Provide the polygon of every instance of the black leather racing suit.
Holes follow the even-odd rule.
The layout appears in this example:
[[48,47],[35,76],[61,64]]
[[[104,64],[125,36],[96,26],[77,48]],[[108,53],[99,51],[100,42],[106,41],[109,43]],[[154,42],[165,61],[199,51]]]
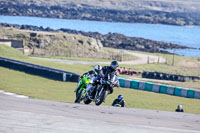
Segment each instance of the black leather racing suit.
[[97,74],[94,70],[90,70],[92,71],[89,71],[83,74],[80,78],[82,78],[87,75],[87,76],[92,75],[94,75],[96,78]]
[[114,105],[119,104],[122,106],[120,107],[125,107],[125,101],[123,100],[115,99],[112,104],[112,106],[116,106]]
[[182,109],[177,109],[174,111],[179,112],[184,112],[184,110]]
[[[108,75],[115,75],[118,80],[118,78],[117,71],[112,69],[110,66],[104,66],[102,69],[102,74],[103,78],[107,80],[108,79]],[[114,86],[109,88],[110,90],[110,94],[113,93],[113,87],[115,86],[119,87],[119,81],[117,81],[114,85]]]

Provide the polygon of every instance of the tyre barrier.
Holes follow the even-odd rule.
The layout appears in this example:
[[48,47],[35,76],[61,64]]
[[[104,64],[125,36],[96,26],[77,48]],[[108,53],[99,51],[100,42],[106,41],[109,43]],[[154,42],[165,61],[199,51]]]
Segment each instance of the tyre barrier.
[[145,90],[145,82],[142,82],[142,80],[139,84],[139,88],[137,89],[144,90]]
[[153,86],[152,91],[156,93],[159,93],[160,89],[160,85],[156,84],[153,84]]
[[163,73],[157,72],[148,72],[144,71],[142,74],[142,78],[156,79],[163,80],[167,80],[178,81],[182,82],[189,81],[191,80],[196,81],[200,80],[200,77],[193,76],[189,76],[175,75]]
[[3,67],[15,70],[24,72],[30,74],[39,76],[55,80],[67,82],[78,82],[79,76],[78,74],[70,72],[57,69],[52,68],[39,65],[29,63],[16,60],[6,58],[2,57],[0,57],[0,66]]
[[136,80],[132,80],[123,78],[119,78],[120,87],[135,89],[140,90],[148,91],[158,93],[171,95],[176,96],[188,98],[191,98],[200,99],[200,91],[198,90],[190,89],[179,87],[172,86],[168,85],[160,84],[156,84],[151,82],[147,82]]

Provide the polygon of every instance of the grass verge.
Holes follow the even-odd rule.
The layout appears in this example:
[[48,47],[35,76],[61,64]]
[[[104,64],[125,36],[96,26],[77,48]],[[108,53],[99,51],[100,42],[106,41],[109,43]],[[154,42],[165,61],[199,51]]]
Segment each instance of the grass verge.
[[[99,52],[100,57],[103,57],[101,58],[91,58],[79,57],[75,57],[59,56],[40,56],[32,55],[30,56],[37,57],[47,58],[56,59],[61,59],[70,60],[81,61],[96,62],[111,62],[113,60],[123,61],[127,61],[136,60],[137,58],[137,57],[132,55],[126,54],[122,54],[122,52],[120,50],[112,48],[108,48],[104,47],[102,51]],[[104,57],[101,56],[104,55]],[[109,52],[109,56],[108,54]]]
[[[21,53],[15,49],[4,45],[0,45],[0,56],[6,57],[23,61],[36,64],[42,65],[50,67],[73,72],[80,74],[82,74],[92,69],[94,65],[80,64],[67,64],[59,63],[48,61],[33,59],[31,59]],[[151,71],[157,71],[170,73],[185,74],[190,75],[191,73],[198,76],[198,73],[196,69],[187,68],[181,67],[175,67],[163,64],[145,64],[141,65],[121,65],[124,66],[127,68],[129,67],[136,71],[144,71],[142,70]],[[192,82],[180,82],[168,83],[171,85],[179,86],[187,88],[200,89],[200,82],[194,82],[190,81]],[[133,76],[119,75],[125,78],[129,78],[130,79],[134,78]],[[108,48],[105,49],[108,50],[112,50],[114,49]],[[151,79],[148,80],[151,81]],[[144,53],[147,54],[149,53]],[[80,58],[75,58],[78,59]]]
[[154,71],[167,73],[171,74],[175,74],[187,76],[199,76],[200,78],[200,70],[199,72],[200,64],[200,58],[196,57],[189,57],[174,55],[174,64],[172,63],[173,61],[173,55],[168,54],[152,53],[143,52],[135,51],[128,51],[131,52],[138,53],[142,54],[149,55],[159,56],[164,58],[168,60],[168,63],[166,64],[148,64],[130,65],[132,64],[126,65],[121,65],[121,67],[131,68],[132,70],[137,71],[141,71],[139,72],[145,71],[149,71],[154,72]]
[[93,65],[87,65],[81,64],[77,65],[67,64],[59,63],[48,61],[39,60],[35,59],[31,59],[27,56],[23,55],[22,53],[15,49],[11,47],[5,46],[7,45],[1,45],[0,43],[0,56],[12,59],[14,59],[27,62],[40,65],[44,65],[45,66],[59,69],[73,72],[80,74],[84,74],[83,73],[88,71],[92,69],[93,69]]
[[7,46],[3,44],[0,44],[0,56],[8,58],[21,59],[26,59],[29,57],[22,54],[22,53],[15,49],[11,47]]
[[[40,77],[31,75],[21,72],[15,71],[1,67],[0,68],[0,90],[2,90],[10,92],[24,95],[29,96],[33,98],[56,101],[71,102],[73,102],[75,98],[75,95],[73,91],[77,84],[75,83],[55,81]],[[200,114],[200,103],[199,99],[192,99],[173,96],[144,91],[125,88],[115,88],[114,93],[108,96],[104,105],[111,105],[113,100],[120,94],[122,94],[127,103],[127,107],[131,108],[135,108],[150,109],[157,110],[174,111],[176,107],[178,104],[182,104],[184,108],[187,113],[195,113]]]
[[57,59],[70,60],[81,61],[96,62],[109,62],[112,60],[102,59],[89,58],[75,57],[68,57],[54,56],[31,56],[34,57],[48,58],[53,59]]
[[[56,101],[73,102],[75,97],[73,91],[77,84],[76,83],[64,82],[55,81],[40,77],[26,74],[22,72],[15,71],[0,67],[0,90],[11,92],[24,95],[29,96],[33,98]],[[125,88],[116,88],[113,94],[107,97],[105,105],[111,105],[113,100],[120,94],[124,95],[125,99],[127,103],[127,107],[159,110],[174,111],[178,104],[182,104],[186,112],[191,113],[196,113],[200,114],[200,103],[198,99],[191,99],[179,97],[153,93],[144,91],[136,90]],[[46,66],[74,72],[81,74],[91,69],[92,69],[92,65],[75,65],[58,63],[47,61],[32,59],[30,59],[22,54],[16,50],[7,46],[0,45],[0,56],[16,59],[32,63]],[[149,65],[143,65],[144,67],[139,69],[145,69],[149,67]],[[132,68],[142,67],[140,65],[136,65]],[[163,68],[158,67],[161,69],[168,69],[167,67]],[[155,64],[151,64],[153,69]]]

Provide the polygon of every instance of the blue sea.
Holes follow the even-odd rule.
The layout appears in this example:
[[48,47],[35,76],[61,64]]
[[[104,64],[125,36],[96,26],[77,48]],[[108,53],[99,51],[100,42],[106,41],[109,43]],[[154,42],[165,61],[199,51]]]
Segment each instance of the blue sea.
[[[32,17],[10,16],[0,16],[0,22],[3,22],[13,24],[22,24],[39,26],[43,26],[44,28],[49,27],[55,29],[65,28],[68,29],[79,30],[84,31],[99,32],[103,34],[106,34],[110,32],[113,33],[119,33],[132,37],[140,37],[153,40],[160,41],[169,42],[178,44],[190,47],[198,48],[199,49],[200,47],[200,26],[175,26],[171,25],[155,24],[150,24],[132,23],[134,24],[127,23],[105,22],[92,21],[78,20],[64,19],[48,18]],[[200,50],[190,49],[191,50],[171,50],[173,51],[177,54],[187,56],[199,56],[200,58]]]

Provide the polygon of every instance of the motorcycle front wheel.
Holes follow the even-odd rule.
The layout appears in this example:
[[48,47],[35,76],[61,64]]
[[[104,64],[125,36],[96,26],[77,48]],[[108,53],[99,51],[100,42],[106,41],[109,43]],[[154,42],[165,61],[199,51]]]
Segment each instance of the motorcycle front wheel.
[[85,104],[89,104],[93,101],[91,100],[87,97],[84,101]]
[[82,97],[85,91],[83,88],[79,94],[77,90],[76,95],[75,103],[80,103],[82,99]]
[[96,99],[95,104],[98,106],[102,104],[102,102],[106,101],[105,100],[107,95],[108,95],[108,91],[103,91],[100,96],[99,94]]

